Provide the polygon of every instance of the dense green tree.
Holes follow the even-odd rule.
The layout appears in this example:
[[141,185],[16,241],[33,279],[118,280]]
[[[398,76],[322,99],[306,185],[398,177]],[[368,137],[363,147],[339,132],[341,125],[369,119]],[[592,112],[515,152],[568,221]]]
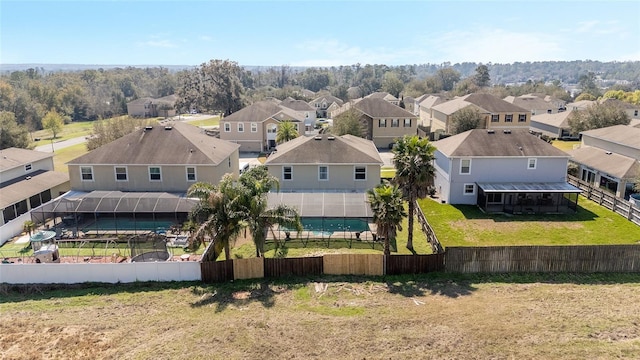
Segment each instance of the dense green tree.
[[52,139],[55,139],[64,126],[64,122],[63,117],[54,110],[51,110],[46,114],[42,120],[42,124],[45,129],[49,130],[52,134]]
[[481,64],[475,69],[476,73],[474,76],[474,83],[479,87],[486,87],[490,85],[490,81],[491,81],[489,70],[487,66]]
[[390,241],[396,237],[397,231],[402,229],[401,226],[403,219],[407,216],[401,191],[397,186],[386,183],[377,185],[376,187],[367,191],[367,196],[372,212],[373,221],[376,225],[377,229],[377,235],[383,237],[384,243],[384,256],[390,255]]
[[568,120],[572,134],[578,134],[583,131],[594,129],[602,128],[619,124],[626,125],[630,124],[630,119],[627,113],[619,107],[614,105],[596,103],[596,104],[590,106],[585,110],[573,111],[569,116]]
[[127,116],[121,116],[110,119],[108,122],[102,120],[93,122],[93,131],[87,141],[87,150],[93,150],[117,139],[149,124],[151,122],[147,119],[139,119]]
[[455,85],[459,81],[461,77],[459,72],[451,68],[444,68],[437,71],[436,76],[440,79],[442,90],[447,91],[453,90]]
[[587,92],[584,92],[582,93],[576,97],[574,101],[578,102],[579,101],[594,101],[598,99],[593,95],[592,94]]
[[382,84],[382,90],[387,92],[392,95],[399,99],[400,93],[404,90],[404,83],[400,79],[396,73],[390,71],[385,73],[383,77]]
[[581,94],[587,93],[591,95],[595,98],[598,98],[601,94],[600,90],[596,83],[596,77],[595,73],[590,71],[586,74],[581,75],[579,79],[578,85],[582,90]]
[[483,119],[482,115],[478,109],[471,106],[469,106],[457,111],[453,114],[451,119],[451,123],[449,127],[449,133],[452,135],[458,134],[469,130],[476,129]]
[[11,148],[9,147],[27,148],[29,144],[28,129],[23,125],[18,124],[13,113],[6,111],[0,111],[0,149]]
[[403,198],[408,201],[408,235],[406,247],[413,252],[413,234],[415,211],[415,203],[417,199],[427,196],[429,188],[433,183],[434,169],[433,163],[435,148],[427,138],[421,138],[417,136],[409,136],[405,136],[397,140],[392,151],[394,155],[393,160],[396,172],[393,183],[397,185],[402,192]]
[[290,121],[282,121],[278,126],[276,136],[276,143],[283,143],[296,138],[299,136],[298,132],[296,129],[296,124]]
[[333,126],[330,131],[334,134],[338,136],[349,134],[354,136],[363,137],[366,132],[365,126],[361,120],[361,113],[354,108],[350,108],[350,109],[342,113],[334,118],[334,122]]

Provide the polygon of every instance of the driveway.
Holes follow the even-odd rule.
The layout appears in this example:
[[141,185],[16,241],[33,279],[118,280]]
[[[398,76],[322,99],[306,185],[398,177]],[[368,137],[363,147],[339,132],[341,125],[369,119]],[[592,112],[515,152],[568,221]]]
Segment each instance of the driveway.
[[393,162],[393,157],[394,155],[390,150],[386,149],[378,149],[380,155],[384,163],[383,166],[386,167],[394,167]]

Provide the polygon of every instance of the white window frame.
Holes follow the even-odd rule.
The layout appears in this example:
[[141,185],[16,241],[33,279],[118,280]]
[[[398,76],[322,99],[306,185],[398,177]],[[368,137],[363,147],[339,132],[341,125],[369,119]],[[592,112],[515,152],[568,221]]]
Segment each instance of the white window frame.
[[31,171],[32,169],[32,164],[25,164],[24,167],[25,172]]
[[[192,166],[187,166],[186,168],[185,166],[186,180],[188,182],[196,182],[197,180],[197,172],[196,167]],[[189,174],[190,176],[189,170],[192,169],[193,169],[193,175],[194,179],[189,179]]]
[[224,125],[224,132],[228,132],[227,133],[231,131],[231,126],[229,122],[225,122]]
[[537,158],[528,158],[527,165],[527,169],[531,170],[535,170],[537,166]]
[[238,122],[237,125],[237,131],[240,133],[244,132],[244,123],[242,122]]
[[251,131],[252,133],[256,133],[258,131],[257,127],[257,123],[256,122],[252,122],[251,125]]
[[267,133],[271,133],[276,134],[277,132],[277,124],[272,124],[274,123],[267,125]]
[[[318,168],[318,180],[321,181],[328,181],[329,179],[329,169],[327,165],[319,165]],[[325,173],[324,171],[325,178],[322,178],[322,169],[325,169]]]
[[[293,179],[293,167],[291,166],[283,166],[282,169],[282,177],[283,181],[292,181]],[[287,172],[289,176],[289,179],[286,178]],[[289,171],[286,170],[289,169]]]
[[491,121],[492,123],[497,122],[501,121],[500,120],[500,118],[499,114],[492,114],[491,117]]
[[525,122],[527,121],[526,114],[519,114],[518,121],[519,122]]
[[383,128],[382,127],[386,128],[387,126],[387,124],[386,119],[379,119],[379,128]]
[[399,119],[395,118],[397,119],[392,119],[391,121],[391,125],[392,129],[394,127],[399,127]]
[[[151,182],[161,182],[162,180],[162,170],[160,166],[148,166],[148,170],[149,180]],[[159,179],[152,179],[152,176],[151,169],[157,169],[155,168],[159,169],[159,173],[160,177]]]
[[512,123],[513,121],[513,114],[505,114],[505,123]]
[[[127,166],[114,166],[114,171],[115,181],[118,182],[127,182],[128,180],[128,170]],[[124,169],[124,173],[125,179],[118,179],[118,169]]]
[[[367,166],[354,166],[354,181],[366,181],[367,179]],[[358,179],[358,174],[364,174],[364,178],[362,179]],[[364,169],[364,172],[358,172],[358,169]]]
[[[81,181],[90,182],[96,181],[95,180],[94,172],[93,170],[93,166],[81,166],[79,167],[80,173],[80,177]],[[85,179],[84,176],[83,169],[89,169],[90,173],[89,173],[91,178],[89,179]]]
[[[466,196],[472,196],[476,194],[476,187],[475,183],[464,183],[463,186],[463,195]],[[467,192],[467,187],[470,186],[472,187],[472,192]]]
[[[460,162],[459,174],[462,175],[467,175],[471,174],[472,159],[461,159]],[[463,163],[466,161],[470,162],[469,163],[467,172],[463,172],[463,167],[464,169]]]
[[408,118],[405,118],[404,121],[404,127],[411,127],[412,125],[412,119]]

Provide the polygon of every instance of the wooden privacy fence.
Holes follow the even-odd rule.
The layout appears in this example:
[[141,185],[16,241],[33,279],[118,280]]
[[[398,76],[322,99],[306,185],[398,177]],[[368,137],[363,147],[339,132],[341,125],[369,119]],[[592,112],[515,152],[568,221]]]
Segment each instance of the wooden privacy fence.
[[375,254],[332,254],[330,255],[323,255],[323,261],[324,273],[334,275],[384,275],[384,264],[383,255]]
[[640,272],[640,245],[594,245],[592,246],[515,246],[493,247],[448,247],[445,256],[445,268],[447,272],[470,273],[496,273],[519,272],[579,272],[583,273],[598,272]]
[[302,276],[313,275],[323,275],[323,257],[286,258],[264,258],[264,276],[267,277]]
[[421,228],[426,237],[428,242],[431,246],[433,254],[436,254],[444,252],[444,249],[438,239],[434,231],[428,222],[422,210],[417,201],[416,200],[414,208],[416,212],[416,216],[421,226]]
[[425,273],[445,270],[445,265],[444,261],[445,257],[445,253],[437,253],[439,254],[421,255],[395,255],[388,258],[386,262],[386,274],[390,275],[413,274]]
[[640,226],[640,208],[634,207],[632,203],[626,200],[617,197],[613,194],[596,187],[589,183],[569,175],[568,178],[568,182],[582,190],[581,194],[588,199],[598,203],[600,205],[619,214],[635,224]]
[[219,261],[201,262],[201,273],[202,281],[206,283],[223,282],[229,281],[234,279],[234,271],[233,260],[226,260],[224,261]]

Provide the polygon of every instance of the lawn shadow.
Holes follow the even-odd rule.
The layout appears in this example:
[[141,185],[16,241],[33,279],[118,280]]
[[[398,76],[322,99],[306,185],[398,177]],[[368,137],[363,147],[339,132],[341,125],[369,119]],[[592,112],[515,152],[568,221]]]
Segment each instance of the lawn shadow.
[[254,280],[240,280],[240,281],[211,285],[205,285],[201,287],[194,287],[190,290],[193,294],[201,297],[190,305],[192,308],[205,307],[211,307],[215,306],[215,312],[222,312],[230,306],[237,307],[241,307],[249,305],[250,303],[257,302],[261,303],[263,307],[268,308],[273,307],[275,303],[274,296],[281,292],[278,288],[274,288],[269,280],[258,281]]
[[456,209],[467,219],[483,219],[492,220],[495,222],[508,222],[529,221],[552,222],[575,222],[594,221],[598,216],[598,215],[578,205],[576,213],[558,214],[516,214],[494,213],[486,213],[480,210],[480,208],[474,205],[451,205]]
[[393,276],[384,278],[390,294],[398,294],[407,297],[417,297],[424,296],[428,294],[445,296],[451,298],[456,298],[471,295],[476,289],[470,282],[464,281],[458,281],[451,279],[426,277],[423,274],[414,276],[406,275]]

